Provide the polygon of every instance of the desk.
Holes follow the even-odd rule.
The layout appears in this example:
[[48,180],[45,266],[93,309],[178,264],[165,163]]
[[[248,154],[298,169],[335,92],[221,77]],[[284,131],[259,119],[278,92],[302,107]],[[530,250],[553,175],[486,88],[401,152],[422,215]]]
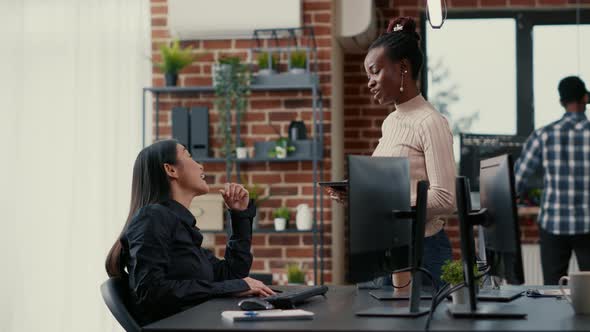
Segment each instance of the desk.
[[[320,297],[313,298],[299,308],[315,312],[314,320],[300,321],[233,322],[222,319],[221,312],[227,310],[238,310],[237,304],[240,300],[236,298],[225,298],[215,299],[165,319],[153,323],[145,327],[145,331],[303,331],[307,332],[314,331],[424,331],[426,316],[415,319],[403,318],[357,317],[354,313],[359,310],[375,306],[385,306],[396,307],[403,306],[405,302],[382,302],[371,297],[366,290],[357,290],[355,286],[331,286],[326,298]],[[526,319],[498,320],[453,319],[447,314],[445,302],[438,307],[429,330],[436,331],[581,331],[590,331],[590,316],[576,316],[567,301],[553,298],[529,298],[524,296],[510,303],[517,305],[529,315]]]

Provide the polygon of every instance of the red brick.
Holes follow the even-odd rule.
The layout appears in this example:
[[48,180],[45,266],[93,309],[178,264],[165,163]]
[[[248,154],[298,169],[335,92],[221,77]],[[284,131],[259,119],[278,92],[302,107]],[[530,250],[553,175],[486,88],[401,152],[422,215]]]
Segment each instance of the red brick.
[[507,6],[507,0],[480,0],[481,2],[481,6],[484,7],[503,6]]
[[235,41],[234,47],[237,48],[247,48],[247,49],[256,47],[256,44],[254,40],[250,39],[244,39],[240,40],[235,40],[234,43]]
[[163,27],[167,25],[167,18],[165,17],[157,17],[151,19],[151,26],[154,27]]
[[269,237],[269,245],[290,246],[299,245],[301,241],[300,240],[300,235],[298,234],[295,234],[291,235],[273,235]]
[[151,8],[151,12],[152,16],[153,16],[157,14],[166,14],[168,13],[168,9],[167,6],[152,6]]
[[231,52],[227,51],[229,52],[223,52],[219,54],[218,58],[220,59],[228,57],[239,57],[242,62],[247,60],[248,56],[248,53],[246,52]]
[[312,106],[312,100],[310,99],[285,99],[284,102],[284,107],[287,108],[311,108]]
[[272,186],[270,189],[270,194],[274,196],[290,196],[297,195],[298,193],[298,189],[299,188],[290,186],[291,187],[280,187]]
[[312,205],[313,207],[313,200],[311,199],[298,199],[288,198],[290,199],[286,199],[285,206],[289,207],[290,208],[294,208],[298,206],[300,204],[306,204],[311,207]]
[[285,175],[285,181],[283,182],[290,183],[310,183],[314,180],[312,174],[288,174],[290,175]]
[[270,199],[263,201],[265,202],[260,203],[260,207],[264,207],[275,208],[279,207],[283,204],[282,203],[280,199],[276,199],[272,198]]
[[230,40],[205,40],[201,43],[203,43],[203,48],[208,49],[226,49],[231,48],[232,41]]
[[330,23],[331,21],[331,14],[329,13],[314,13],[313,16],[314,23]]
[[267,241],[267,236],[264,234],[253,234],[252,241],[252,245],[255,246],[262,246],[266,245]]
[[280,248],[253,248],[253,253],[254,257],[262,258],[263,257],[282,257],[282,249]]
[[201,66],[198,64],[193,64],[183,69],[181,73],[186,74],[197,74],[201,73]]
[[568,0],[538,0],[538,4],[541,5],[559,6],[564,5],[568,3]]
[[160,29],[152,29],[152,33],[151,35],[153,39],[169,38],[170,37],[167,29],[163,29],[159,28]]
[[255,135],[271,135],[276,134],[275,130],[273,130],[273,128],[267,124],[263,124],[265,125],[252,125],[251,128],[251,133]]
[[265,271],[266,269],[266,264],[265,260],[260,260],[255,258],[253,262],[251,267],[251,271]]
[[[295,170],[299,170],[299,163],[297,162],[283,162],[279,163],[271,163],[269,166],[270,170],[275,171],[284,171]],[[285,178],[291,175],[289,175],[289,174],[285,174]]]
[[244,115],[243,120],[249,122],[264,122],[267,120],[266,115],[266,113],[262,113],[246,112]]
[[281,108],[281,100],[279,99],[265,99],[261,100],[250,100],[250,107],[253,109],[274,109]]
[[224,234],[215,234],[215,238],[214,242],[216,246],[221,245],[225,245],[227,240],[227,236]]
[[303,11],[305,12],[319,10],[330,10],[331,6],[330,2],[326,1],[304,1],[303,4]]
[[[209,77],[186,77],[181,81],[183,81],[183,86],[211,86],[212,84],[212,79]],[[181,74],[181,78],[182,80],[182,75]]]
[[253,175],[252,176],[252,182],[257,183],[269,183],[267,184],[277,183],[281,182],[281,175],[279,174],[263,174],[257,175],[259,174],[255,174]]
[[311,25],[312,21],[312,15],[307,13],[303,15],[303,23],[306,25]]

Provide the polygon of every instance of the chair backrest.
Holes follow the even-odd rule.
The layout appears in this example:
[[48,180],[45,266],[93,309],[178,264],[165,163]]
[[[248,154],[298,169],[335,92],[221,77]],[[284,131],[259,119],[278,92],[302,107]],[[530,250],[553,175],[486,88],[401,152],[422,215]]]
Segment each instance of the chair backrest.
[[120,325],[128,332],[138,332],[142,330],[131,314],[127,306],[130,300],[130,293],[127,278],[113,277],[105,281],[101,286],[101,294],[107,306]]

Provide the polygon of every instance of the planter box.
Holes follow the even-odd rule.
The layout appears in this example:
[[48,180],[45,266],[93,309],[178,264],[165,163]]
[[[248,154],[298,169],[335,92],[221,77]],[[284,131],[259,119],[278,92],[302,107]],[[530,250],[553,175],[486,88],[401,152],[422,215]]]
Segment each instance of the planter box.
[[[312,154],[313,140],[308,139],[306,140],[301,140],[291,141],[289,144],[295,147],[295,151],[288,153],[287,158],[313,158]],[[265,141],[263,142],[255,142],[254,147],[254,158],[262,159],[265,158],[269,158],[268,153],[275,148],[275,141]],[[318,148],[316,152],[316,157],[320,160],[323,156],[323,150],[317,141]]]
[[280,74],[257,75],[253,76],[252,81],[252,85],[263,85],[286,86],[296,86],[311,85],[316,84],[316,77],[310,73],[295,74],[291,73],[278,73]]

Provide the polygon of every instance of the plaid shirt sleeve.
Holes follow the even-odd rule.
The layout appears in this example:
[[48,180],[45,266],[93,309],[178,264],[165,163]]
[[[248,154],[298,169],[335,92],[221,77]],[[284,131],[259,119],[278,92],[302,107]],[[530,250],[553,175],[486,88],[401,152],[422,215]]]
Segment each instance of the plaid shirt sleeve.
[[541,164],[542,158],[542,142],[540,134],[540,131],[535,131],[526,141],[519,158],[515,164],[514,169],[516,189],[516,193],[522,193],[525,189],[527,180]]

